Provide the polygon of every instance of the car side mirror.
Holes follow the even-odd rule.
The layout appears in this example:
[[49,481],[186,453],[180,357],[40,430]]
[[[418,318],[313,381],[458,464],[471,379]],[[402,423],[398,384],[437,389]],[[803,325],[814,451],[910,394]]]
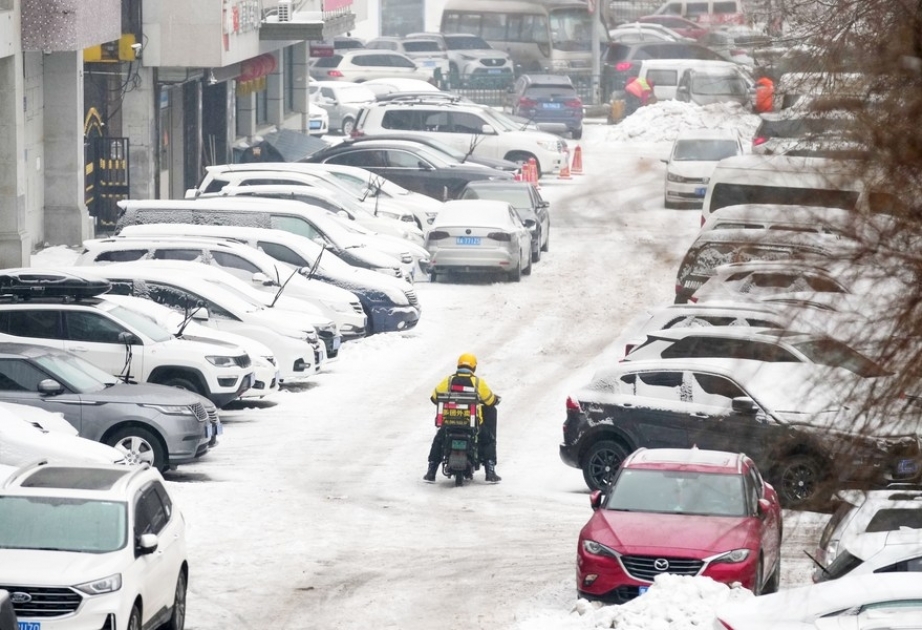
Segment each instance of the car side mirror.
[[37,389],[41,395],[51,396],[61,394],[64,390],[63,384],[53,379],[44,379],[39,382]]
[[537,206],[539,208],[549,208],[550,206],[550,202],[546,201],[540,201]]
[[670,160],[661,158],[660,161],[665,164],[668,164]]
[[590,505],[593,510],[597,510],[600,509],[602,501],[602,492],[599,490],[595,490],[590,493]]
[[771,504],[768,500],[763,498],[758,500],[757,509],[759,517],[763,517],[769,514],[771,508]]
[[118,334],[118,340],[122,343],[128,345],[140,345],[141,341],[137,336],[129,332],[122,332]]
[[147,555],[156,551],[159,543],[157,535],[150,533],[140,535],[136,544],[136,550],[138,555]]
[[207,321],[210,317],[208,310],[204,307],[197,307],[192,313],[192,319],[198,321]]
[[732,399],[732,410],[736,413],[747,415],[754,415],[758,412],[758,407],[753,399],[749,397],[737,397]]
[[483,124],[481,128],[481,133],[487,135],[495,135],[496,133],[494,129],[491,125],[487,124]]

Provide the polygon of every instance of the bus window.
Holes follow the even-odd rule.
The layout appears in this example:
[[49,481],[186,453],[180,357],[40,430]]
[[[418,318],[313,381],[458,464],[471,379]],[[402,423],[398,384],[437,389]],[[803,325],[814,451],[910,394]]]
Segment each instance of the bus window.
[[549,40],[547,20],[542,15],[520,14],[508,14],[507,37],[507,41],[542,44],[547,44]]
[[571,51],[590,50],[591,41],[592,15],[582,8],[567,8],[550,12],[550,28],[553,47],[558,50]]
[[480,36],[481,26],[481,14],[463,13],[459,17],[459,23],[458,32]]
[[507,14],[494,13],[492,14],[486,14],[483,16],[481,30],[479,34],[484,40],[507,40]]
[[443,15],[441,29],[443,33],[460,33],[460,15],[456,12],[450,12],[446,11]]

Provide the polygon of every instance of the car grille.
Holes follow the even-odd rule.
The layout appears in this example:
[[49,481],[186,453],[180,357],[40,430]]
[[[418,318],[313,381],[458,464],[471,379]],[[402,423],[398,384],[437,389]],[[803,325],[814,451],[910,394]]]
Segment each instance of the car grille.
[[[622,556],[621,561],[626,571],[635,579],[652,582],[656,576],[665,573],[680,575],[693,576],[698,574],[703,566],[704,562],[696,559],[649,556]],[[665,568],[658,567],[665,562]]]
[[505,59],[501,58],[486,58],[479,60],[481,64],[488,67],[496,67],[505,65]]
[[[28,617],[33,618],[39,617],[46,618],[61,616],[72,613],[77,610],[82,601],[82,596],[72,589],[63,587],[35,587],[13,586],[0,586],[0,590],[5,590],[9,592],[13,601],[13,607],[17,617],[24,618]],[[18,593],[28,596],[29,602],[17,602],[16,599],[26,599],[20,594],[17,598]]]
[[405,290],[405,293],[410,305],[414,307],[418,307],[419,303],[417,295],[415,290]]
[[192,408],[196,417],[199,421],[204,421],[209,417],[204,405],[201,403],[195,403]]
[[248,354],[244,354],[233,358],[235,362],[240,368],[246,368],[251,366],[251,360]]

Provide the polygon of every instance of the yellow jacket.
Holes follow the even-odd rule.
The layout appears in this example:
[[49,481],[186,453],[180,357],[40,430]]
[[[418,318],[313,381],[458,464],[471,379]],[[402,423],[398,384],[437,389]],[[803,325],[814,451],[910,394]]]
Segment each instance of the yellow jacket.
[[478,418],[482,421],[481,405],[493,405],[496,401],[496,396],[484,380],[476,376],[468,370],[462,368],[457,372],[444,378],[435,388],[430,398],[433,403],[437,403],[438,394],[449,394],[453,392],[476,393],[480,403],[477,410]]

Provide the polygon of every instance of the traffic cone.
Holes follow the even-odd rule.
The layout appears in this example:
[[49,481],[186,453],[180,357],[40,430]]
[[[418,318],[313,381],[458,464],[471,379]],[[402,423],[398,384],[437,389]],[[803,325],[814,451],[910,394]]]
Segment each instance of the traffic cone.
[[583,175],[583,169],[581,153],[581,147],[577,144],[573,153],[572,167],[571,165],[570,172],[574,175]]
[[528,179],[536,188],[540,188],[538,181],[538,171],[537,164],[535,158],[529,158],[527,165],[528,171]]
[[519,182],[523,181],[523,174],[521,168],[520,170],[514,173],[514,181]]
[[558,179],[566,180],[570,180],[574,178],[572,178],[568,159],[565,159],[564,163],[559,170]]

